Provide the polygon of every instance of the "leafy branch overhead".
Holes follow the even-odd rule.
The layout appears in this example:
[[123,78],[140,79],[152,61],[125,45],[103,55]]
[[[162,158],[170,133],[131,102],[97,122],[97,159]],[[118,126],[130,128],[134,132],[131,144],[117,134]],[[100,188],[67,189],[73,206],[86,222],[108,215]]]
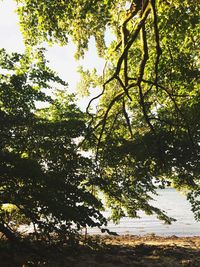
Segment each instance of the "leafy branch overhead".
[[[139,209],[149,214],[154,214],[169,224],[173,219],[166,216],[165,212],[151,205],[152,195],[156,195],[157,186],[163,187],[170,182],[175,187],[181,189],[187,188],[188,196],[197,219],[199,219],[200,166],[199,162],[200,150],[200,134],[199,47],[199,4],[197,0],[135,0],[131,1],[119,0],[108,0],[94,1],[80,0],[64,1],[16,0],[20,23],[27,50],[26,55],[19,55],[15,53],[10,56],[2,49],[0,56],[0,65],[8,72],[1,75],[1,108],[0,119],[4,123],[0,130],[2,140],[0,153],[2,158],[0,168],[3,185],[0,189],[3,193],[2,204],[9,201],[17,207],[23,215],[39,227],[43,234],[66,232],[74,232],[73,222],[78,228],[88,226],[101,226],[106,223],[101,213],[103,205],[94,192],[99,191],[104,193],[106,204],[111,210],[113,220],[117,221],[123,216],[137,217]],[[43,49],[34,49],[46,42],[66,45],[71,38],[77,47],[76,58],[83,57],[91,38],[95,38],[98,54],[106,61],[102,76],[95,71],[80,69],[84,82],[79,84],[79,89],[89,92],[99,86],[102,91],[89,101],[87,112],[87,116],[76,107],[73,96],[67,95],[65,91],[59,89],[52,99],[43,92],[52,89],[52,84],[56,83],[59,87],[68,85],[47,67]],[[95,161],[80,154],[80,149],[84,149],[97,155]],[[5,214],[1,206],[1,217],[0,228],[6,225]],[[47,104],[47,108],[37,109],[37,101]],[[94,100],[98,101],[95,113],[90,110]],[[84,146],[78,142],[85,137]]]
[[[188,120],[181,109],[180,99],[185,94],[176,83],[182,79],[182,86],[190,81],[190,93],[197,79],[195,79],[198,70],[195,56],[198,46],[198,42],[196,26],[198,22],[198,3],[187,1],[174,1],[136,0],[129,2],[120,0],[116,1],[94,1],[90,3],[87,1],[72,1],[68,2],[58,1],[49,2],[33,1],[28,1],[19,1],[19,10],[21,25],[27,44],[35,44],[43,41],[58,42],[63,45],[67,43],[70,37],[77,45],[77,56],[82,56],[84,52],[87,48],[90,37],[94,36],[100,55],[108,59],[108,63],[105,72],[107,77],[102,84],[103,90],[99,97],[106,93],[106,87],[110,86],[115,87],[115,95],[108,105],[101,122],[97,122],[102,128],[98,138],[98,146],[99,146],[104,132],[107,118],[112,108],[116,102],[122,102],[124,115],[131,136],[133,134],[131,124],[129,117],[131,103],[136,99],[143,114],[143,118],[150,130],[156,134],[155,121],[161,121],[171,125],[167,119],[163,119],[153,114],[156,109],[161,110],[161,106],[165,106],[166,101],[161,101],[161,98],[166,98],[171,103],[167,105],[174,110],[187,131],[192,143],[193,139]],[[111,43],[111,47],[107,48],[104,41],[104,36],[108,30],[113,32],[115,40]],[[187,69],[183,69],[184,64],[191,66]],[[190,49],[190,58],[188,58],[188,49]],[[187,94],[189,98],[192,93]],[[185,71],[184,76],[181,73]],[[175,74],[177,77],[172,78]]]

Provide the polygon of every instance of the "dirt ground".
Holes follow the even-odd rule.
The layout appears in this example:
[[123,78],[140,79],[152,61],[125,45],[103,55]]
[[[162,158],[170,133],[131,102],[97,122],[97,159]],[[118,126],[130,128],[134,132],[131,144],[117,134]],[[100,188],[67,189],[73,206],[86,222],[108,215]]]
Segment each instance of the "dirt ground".
[[178,237],[174,236],[168,237],[161,237],[153,235],[137,236],[124,235],[122,236],[93,236],[88,238],[87,245],[81,245],[75,249],[68,249],[60,251],[56,249],[55,251],[51,249],[47,253],[47,250],[40,247],[38,251],[44,251],[39,256],[32,252],[18,250],[18,252],[1,249],[0,252],[0,267],[180,267],[178,266],[185,267],[200,267],[200,236],[196,237]]

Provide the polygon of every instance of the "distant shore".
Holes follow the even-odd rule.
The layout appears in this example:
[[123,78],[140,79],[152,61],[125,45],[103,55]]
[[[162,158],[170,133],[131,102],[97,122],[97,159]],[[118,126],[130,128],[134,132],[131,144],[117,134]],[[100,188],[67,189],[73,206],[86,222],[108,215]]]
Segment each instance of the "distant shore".
[[3,248],[1,243],[0,258],[1,267],[73,267],[152,267],[181,267],[185,266],[190,267],[200,267],[200,236],[188,237],[178,237],[174,236],[168,237],[164,237],[152,235],[138,236],[129,235],[113,236],[106,235],[104,236],[95,236],[88,236],[86,240],[82,240],[77,248],[71,248],[65,247],[64,249],[60,250],[56,248],[40,247],[36,247],[36,251],[43,252],[37,255],[37,252],[18,250],[14,252],[9,250],[6,246]]

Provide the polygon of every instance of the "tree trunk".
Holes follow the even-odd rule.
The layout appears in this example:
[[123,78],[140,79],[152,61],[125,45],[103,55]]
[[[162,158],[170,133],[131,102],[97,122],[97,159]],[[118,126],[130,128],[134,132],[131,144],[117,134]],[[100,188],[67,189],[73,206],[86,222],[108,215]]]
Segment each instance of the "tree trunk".
[[2,232],[8,240],[12,242],[16,242],[20,240],[18,238],[17,236],[12,230],[5,226],[5,225],[2,221],[0,224],[0,232]]

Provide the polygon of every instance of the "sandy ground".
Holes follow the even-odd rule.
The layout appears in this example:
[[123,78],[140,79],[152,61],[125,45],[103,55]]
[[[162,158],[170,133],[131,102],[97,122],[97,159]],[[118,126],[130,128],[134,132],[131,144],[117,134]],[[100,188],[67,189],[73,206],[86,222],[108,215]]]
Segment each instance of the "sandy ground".
[[76,249],[70,249],[66,248],[62,251],[54,250],[47,250],[41,247],[38,249],[40,255],[25,251],[11,252],[3,250],[0,251],[0,267],[80,267],[177,267],[181,266],[200,267],[200,236],[196,237],[178,237],[174,236],[168,237],[161,237],[152,235],[140,236],[135,236],[125,235],[116,237],[108,236],[93,236],[88,238],[86,246],[81,245]]

